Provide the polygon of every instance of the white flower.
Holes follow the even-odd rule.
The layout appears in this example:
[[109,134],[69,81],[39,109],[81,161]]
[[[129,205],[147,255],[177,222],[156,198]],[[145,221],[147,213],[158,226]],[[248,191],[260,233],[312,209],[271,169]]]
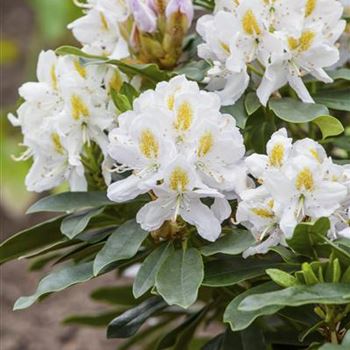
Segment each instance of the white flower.
[[164,184],[153,189],[157,199],[145,205],[138,213],[136,219],[143,229],[150,231],[158,230],[166,220],[171,220],[175,222],[179,215],[185,221],[196,227],[199,234],[204,238],[210,241],[215,241],[221,233],[221,223],[211,210],[206,205],[201,202],[200,198],[209,197],[224,197],[220,193],[207,187],[199,181],[195,172],[191,167],[186,160],[179,157],[165,170],[164,179]]
[[[231,199],[247,188],[247,172],[243,160],[245,150],[242,137],[232,116],[220,114],[220,100],[216,94],[199,90],[198,84],[189,81],[183,76],[178,76],[167,82],[160,82],[155,89],[144,92],[133,102],[133,110],[124,113],[118,117],[119,126],[110,132],[109,154],[116,162],[116,172],[132,171],[129,176],[110,185],[108,189],[108,197],[117,202],[127,201],[145,192],[154,193],[158,199],[145,207],[137,217],[146,230],[157,230],[166,220],[175,220],[179,214],[185,221],[195,225],[202,236],[212,240],[219,235],[221,222],[230,216],[231,208],[223,193],[230,193]],[[200,217],[205,211],[215,226],[210,234],[203,231],[205,219]],[[200,202],[200,197],[215,197],[214,202],[210,208]],[[159,203],[161,208],[153,210]],[[164,208],[164,201],[169,202]]]

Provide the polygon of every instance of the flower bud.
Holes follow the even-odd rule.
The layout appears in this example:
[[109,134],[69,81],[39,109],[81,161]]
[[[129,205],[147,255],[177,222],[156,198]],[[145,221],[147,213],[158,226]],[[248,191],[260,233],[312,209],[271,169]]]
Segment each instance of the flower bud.
[[193,10],[193,5],[191,0],[170,0],[165,11],[167,19],[168,18],[175,13],[180,13],[186,16],[188,21],[188,27],[190,27],[193,18],[194,8]]
[[152,33],[156,31],[157,27],[157,17],[155,13],[151,7],[148,3],[142,0],[129,0],[129,4],[132,15],[139,30],[143,32]]

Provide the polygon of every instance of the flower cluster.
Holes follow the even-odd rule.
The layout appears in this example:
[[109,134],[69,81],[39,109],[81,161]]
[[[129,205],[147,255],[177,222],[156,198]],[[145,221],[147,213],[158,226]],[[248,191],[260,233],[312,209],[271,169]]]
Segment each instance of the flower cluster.
[[285,129],[281,129],[273,134],[267,145],[267,155],[253,154],[247,157],[245,161],[250,173],[260,185],[254,189],[250,189],[241,194],[242,201],[238,205],[236,219],[250,230],[260,244],[247,250],[245,256],[257,253],[266,253],[269,247],[285,242],[285,238],[291,238],[296,225],[303,221],[313,221],[321,217],[330,217],[332,224],[330,235],[332,239],[341,236],[350,237],[349,219],[350,201],[350,165],[341,166],[333,163],[332,159],[327,157],[326,153],[322,146],[310,139],[301,139],[292,144],[292,139],[288,137]]
[[117,59],[125,58],[130,56],[144,63],[155,62],[164,67],[171,67],[176,64],[182,52],[182,41],[191,24],[193,16],[193,6],[190,0],[102,0],[90,0],[85,4],[80,5],[86,8],[86,14],[69,25],[75,36],[83,45],[83,50],[90,54],[106,56]]
[[12,123],[17,126],[21,126],[24,136],[23,145],[28,148],[19,159],[25,159],[33,157],[33,165],[26,178],[26,185],[28,190],[40,192],[55,187],[66,180],[68,180],[71,190],[86,190],[87,186],[81,157],[85,146],[90,146],[91,141],[97,144],[106,156],[108,140],[105,131],[113,127],[115,116],[114,106],[109,95],[111,87],[118,90],[123,82],[124,77],[116,68],[99,65],[83,65],[79,58],[72,56],[57,57],[53,51],[47,51],[40,54],[37,67],[37,74],[38,82],[29,82],[22,85],[19,90],[19,94],[25,101],[17,111],[18,117],[9,116]]
[[340,19],[343,11],[342,4],[336,0],[246,0],[242,1],[219,1],[216,6],[215,14],[202,16],[197,22],[197,30],[205,42],[199,46],[198,51],[199,56],[213,61],[214,66],[209,72],[209,79],[208,89],[218,92],[224,105],[232,104],[241,96],[248,86],[250,79],[249,72],[255,72],[254,76],[261,77],[258,88],[257,93],[261,103],[265,106],[271,94],[288,83],[293,88],[301,100],[310,104],[313,99],[303,83],[302,76],[310,74],[319,80],[327,83],[333,81],[323,69],[333,65],[339,60],[339,53],[335,43],[344,30],[346,22]]
[[[222,221],[230,216],[231,208],[226,198],[232,198],[246,188],[247,177],[243,160],[245,149],[242,137],[231,116],[220,113],[220,100],[216,94],[199,90],[197,83],[189,81],[183,76],[177,76],[169,81],[159,83],[155,90],[149,90],[140,95],[134,102],[133,109],[120,115],[118,119],[119,126],[109,133],[109,154],[116,162],[116,172],[132,171],[129,176],[110,185],[108,189],[108,196],[112,201],[121,202],[130,200],[141,194],[149,192],[154,200],[145,205],[137,214],[137,220],[146,231],[157,231],[167,220],[175,224],[181,219],[196,226],[198,233],[207,240],[214,241],[220,234]],[[212,198],[211,206],[204,204],[201,199]]]

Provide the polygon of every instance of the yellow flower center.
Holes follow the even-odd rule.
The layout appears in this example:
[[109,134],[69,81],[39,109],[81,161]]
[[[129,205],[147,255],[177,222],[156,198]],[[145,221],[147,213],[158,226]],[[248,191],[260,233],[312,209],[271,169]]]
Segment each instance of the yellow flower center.
[[60,154],[63,155],[64,153],[64,149],[63,147],[59,136],[58,133],[55,132],[51,134],[51,139],[53,143],[55,151]]
[[201,157],[205,156],[212,148],[214,143],[214,139],[212,134],[211,132],[207,132],[203,134],[199,140],[199,146],[197,152],[198,156]]
[[296,181],[296,186],[297,190],[301,191],[302,190],[312,191],[314,187],[314,181],[312,173],[310,169],[306,167],[302,170],[301,170],[297,176]]
[[249,35],[255,35],[253,34],[259,35],[261,34],[261,30],[260,29],[256,18],[252,10],[250,8],[245,14],[242,19],[242,25],[245,32]]
[[72,116],[75,120],[79,120],[81,116],[82,117],[87,117],[89,116],[89,112],[88,108],[82,100],[78,95],[72,95],[71,100],[72,112]]
[[284,150],[285,152],[284,145],[280,143],[277,143],[272,149],[269,158],[270,165],[274,167],[281,167],[283,164]]
[[178,165],[172,172],[170,176],[170,188],[174,191],[184,192],[186,189],[187,184],[188,186],[189,180],[188,175],[186,171],[180,167]]
[[143,131],[142,130],[139,141],[139,146],[140,150],[145,157],[150,159],[153,158],[157,158],[159,154],[159,145],[156,138],[152,132],[148,129],[147,129]]
[[191,127],[193,116],[193,111],[190,104],[187,102],[183,102],[179,107],[177,113],[176,120],[174,124],[175,129],[179,131],[186,131]]
[[119,70],[116,69],[111,80],[110,79],[109,87],[117,92],[119,92],[123,83],[123,80],[121,75],[119,71]]
[[267,209],[263,208],[252,208],[251,211],[256,215],[263,218],[270,219],[268,218],[273,218],[274,216],[273,212]]
[[299,52],[303,52],[308,50],[310,48],[315,37],[315,33],[311,31],[306,31],[304,32],[303,32],[300,38],[296,39],[292,37],[288,38],[288,44],[290,49],[293,50],[298,50]]
[[76,60],[75,59],[73,63],[76,70],[79,74],[81,77],[85,79],[87,75],[87,73],[85,67],[83,67],[80,63],[79,59]]
[[221,47],[225,52],[229,54],[231,53],[229,45],[224,42],[221,41],[220,44]]
[[307,0],[306,6],[305,9],[305,16],[307,17],[311,15],[315,9],[317,2],[317,0]]
[[55,65],[52,65],[50,72],[51,79],[53,88],[56,90],[58,89],[58,81],[55,69],[56,68]]
[[321,162],[319,155],[316,149],[313,148],[309,150],[312,156],[319,162]]
[[172,111],[174,109],[175,99],[174,95],[170,95],[167,100],[167,103],[168,109]]

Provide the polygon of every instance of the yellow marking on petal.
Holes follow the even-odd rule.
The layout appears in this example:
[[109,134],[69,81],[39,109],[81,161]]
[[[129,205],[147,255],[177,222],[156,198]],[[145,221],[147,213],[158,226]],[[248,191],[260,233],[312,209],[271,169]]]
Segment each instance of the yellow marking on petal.
[[295,185],[296,185],[297,190],[301,191],[302,190],[312,191],[314,187],[314,181],[312,173],[310,169],[306,167],[302,170],[301,170],[297,176]]
[[52,84],[53,87],[56,91],[58,88],[58,81],[55,69],[56,69],[56,66],[54,65],[52,65],[50,72]]
[[79,60],[79,59],[75,60],[74,59],[73,65],[74,63],[74,67],[81,77],[85,79],[87,75],[87,73],[85,67],[82,66]]
[[106,18],[102,12],[100,12],[100,17],[102,25],[102,28],[107,31],[109,28],[109,26]]
[[280,143],[278,143],[274,145],[274,146],[269,157],[269,161],[271,166],[276,167],[281,167],[283,164],[283,159],[285,151],[284,145]]
[[300,38],[296,39],[292,37],[288,38],[288,44],[290,49],[293,50],[298,50],[299,52],[303,52],[308,50],[310,48],[315,37],[315,33],[312,31],[306,31],[304,32],[303,32]]
[[227,53],[229,54],[231,53],[229,45],[228,45],[225,43],[221,41],[220,44],[221,48]]
[[306,6],[305,9],[305,16],[307,17],[311,15],[315,9],[317,2],[317,0],[307,0]]
[[88,108],[83,101],[78,95],[72,95],[71,100],[72,112],[72,116],[75,120],[79,120],[81,116],[82,117],[87,117],[89,116],[89,112]]
[[187,102],[183,102],[179,107],[177,113],[176,120],[174,124],[175,129],[179,131],[187,131],[191,126],[193,118],[193,111],[191,105]]
[[273,218],[274,216],[273,212],[272,212],[269,210],[262,208],[252,208],[251,210],[254,214],[263,218],[270,219],[268,218]]
[[109,87],[117,92],[119,92],[123,84],[123,79],[118,69],[116,69],[111,80],[110,79]]
[[321,162],[319,155],[316,149],[313,148],[309,150],[312,156],[319,162]]
[[167,100],[167,103],[168,109],[172,111],[174,108],[175,101],[175,97],[174,94],[172,95],[170,95]]
[[249,35],[255,35],[253,34],[259,35],[261,34],[261,30],[260,29],[256,18],[252,10],[250,8],[245,14],[242,19],[242,25],[245,32]]
[[205,156],[212,148],[214,143],[214,139],[213,136],[211,132],[207,132],[203,134],[199,140],[199,146],[197,152],[198,156],[201,157]]
[[64,153],[64,146],[63,148],[60,138],[59,134],[55,132],[51,134],[51,139],[53,143],[55,151],[60,154],[63,155]]
[[186,171],[182,168],[178,166],[179,167],[175,167],[170,176],[170,188],[175,191],[177,191],[184,192],[186,189],[187,184],[188,186],[189,180],[188,175]]
[[155,136],[152,132],[151,130],[147,129],[143,130],[140,136],[139,141],[139,146],[140,150],[145,157],[150,159],[153,158],[157,158],[159,154],[159,145],[157,140]]

